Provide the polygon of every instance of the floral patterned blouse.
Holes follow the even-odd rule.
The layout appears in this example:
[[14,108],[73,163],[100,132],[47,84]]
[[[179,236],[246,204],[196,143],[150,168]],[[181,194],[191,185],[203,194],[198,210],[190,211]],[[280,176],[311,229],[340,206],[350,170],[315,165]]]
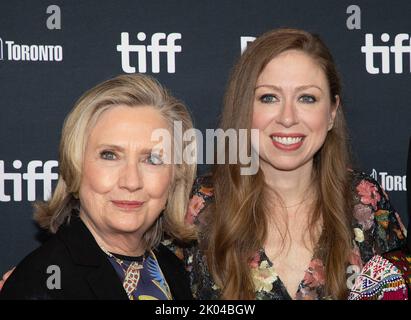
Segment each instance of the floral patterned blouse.
[[[352,229],[353,227],[353,246],[347,269],[347,285],[350,290],[348,299],[356,300],[363,299],[407,299],[408,295],[402,272],[386,259],[382,257],[382,254],[404,246],[406,230],[402,224],[398,213],[393,209],[385,192],[375,180],[363,173],[351,171],[352,177],[352,192],[354,199]],[[213,281],[208,271],[205,257],[196,244],[184,249],[177,246],[170,241],[165,242],[180,258],[184,259],[186,267],[190,275],[191,286],[194,297],[198,299],[219,299],[220,291]],[[292,299],[285,286],[277,274],[272,263],[262,247],[249,264],[254,282],[257,300],[287,300]],[[319,247],[315,252],[295,295],[295,299],[302,300],[312,300],[333,299],[325,295],[325,269],[324,264],[319,254]],[[210,175],[198,177],[194,185],[186,218],[188,222],[196,225],[201,224],[201,213],[204,209],[213,199],[213,189]]]

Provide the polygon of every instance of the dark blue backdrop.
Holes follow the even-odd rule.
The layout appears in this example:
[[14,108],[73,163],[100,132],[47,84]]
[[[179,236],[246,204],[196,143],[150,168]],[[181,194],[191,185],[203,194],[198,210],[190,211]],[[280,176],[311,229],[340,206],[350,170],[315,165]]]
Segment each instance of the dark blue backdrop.
[[[196,127],[202,130],[215,127],[229,70],[240,53],[241,37],[258,35],[270,29],[283,26],[296,27],[319,33],[332,50],[343,79],[344,89],[344,104],[348,119],[353,149],[360,167],[384,185],[405,223],[407,223],[405,181],[408,140],[410,136],[411,113],[410,108],[411,4],[408,0],[380,1],[356,1],[352,8],[352,1],[338,0],[316,0],[306,1],[284,0],[222,0],[196,1],[180,0],[78,1],[10,0],[0,2],[0,273],[6,270],[39,244],[36,227],[32,221],[31,198],[43,199],[43,187],[49,188],[49,182],[55,178],[58,143],[63,119],[77,98],[87,89],[99,82],[135,67],[137,72],[143,66],[140,60],[146,56],[146,72],[153,74],[177,96],[186,102],[194,117]],[[158,61],[160,73],[152,73]],[[159,51],[159,61],[151,53]],[[127,37],[131,48],[125,45]]]

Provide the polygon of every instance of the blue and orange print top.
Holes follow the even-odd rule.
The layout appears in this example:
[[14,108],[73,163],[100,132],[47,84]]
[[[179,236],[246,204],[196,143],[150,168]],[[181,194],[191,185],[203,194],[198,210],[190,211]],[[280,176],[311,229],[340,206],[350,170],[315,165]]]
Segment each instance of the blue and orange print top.
[[171,300],[173,299],[168,285],[162,272],[154,253],[151,250],[146,252],[143,256],[134,257],[124,256],[106,252],[108,258],[120,279],[127,294],[130,300]]

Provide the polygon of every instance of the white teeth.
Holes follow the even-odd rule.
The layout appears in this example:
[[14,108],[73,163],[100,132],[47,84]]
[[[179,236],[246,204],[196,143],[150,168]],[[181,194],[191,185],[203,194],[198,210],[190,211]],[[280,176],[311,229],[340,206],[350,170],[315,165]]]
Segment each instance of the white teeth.
[[298,143],[304,138],[300,137],[282,137],[272,136],[272,139],[277,142],[286,145],[290,145]]

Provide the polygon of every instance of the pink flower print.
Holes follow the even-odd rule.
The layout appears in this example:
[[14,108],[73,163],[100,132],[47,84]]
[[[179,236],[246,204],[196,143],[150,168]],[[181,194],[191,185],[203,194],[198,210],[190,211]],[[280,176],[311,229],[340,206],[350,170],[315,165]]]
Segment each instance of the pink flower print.
[[310,264],[308,269],[305,273],[304,280],[304,284],[307,285],[312,288],[313,287],[317,287],[325,284],[325,273],[324,266],[322,260],[318,259],[313,259]]
[[357,186],[356,188],[358,192],[361,197],[361,201],[362,203],[367,205],[368,204],[372,205],[373,208],[376,209],[376,206],[381,197],[376,186],[370,182],[365,180],[362,180]]
[[259,265],[261,257],[259,252],[256,252],[256,253],[253,257],[249,262],[249,266],[252,268],[257,268]]
[[362,204],[358,204],[354,206],[354,215],[355,219],[357,219],[358,223],[362,226],[364,231],[368,230],[373,226],[374,222],[374,216],[373,212],[370,207]]
[[188,205],[187,212],[185,217],[185,221],[190,224],[194,224],[195,219],[199,213],[204,207],[205,202],[203,198],[197,195],[194,195],[190,200]]
[[360,253],[358,246],[355,245],[351,252],[349,256],[349,261],[350,265],[355,265],[360,267],[361,269],[363,266],[363,265]]

